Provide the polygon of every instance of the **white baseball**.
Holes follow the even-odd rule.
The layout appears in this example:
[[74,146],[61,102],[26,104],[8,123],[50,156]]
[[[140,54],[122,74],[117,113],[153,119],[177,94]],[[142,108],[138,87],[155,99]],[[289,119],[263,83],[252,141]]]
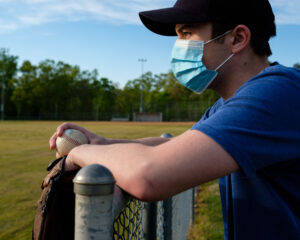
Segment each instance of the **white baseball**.
[[61,137],[57,137],[56,142],[56,151],[60,154],[58,155],[64,156],[68,154],[71,150],[72,149],[77,146],[88,143],[88,140],[86,136],[81,132],[75,129],[68,129],[64,131]]

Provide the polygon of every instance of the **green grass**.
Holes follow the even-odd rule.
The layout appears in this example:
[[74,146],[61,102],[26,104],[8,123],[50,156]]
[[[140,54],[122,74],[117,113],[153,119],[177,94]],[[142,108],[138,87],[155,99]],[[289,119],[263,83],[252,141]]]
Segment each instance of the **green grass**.
[[189,240],[220,240],[224,239],[222,216],[221,203],[219,189],[217,181],[213,181],[205,184],[198,187],[198,196],[196,200],[195,217],[195,222],[191,229],[189,236]]
[[[23,240],[31,239],[31,231],[34,217],[36,212],[37,202],[41,193],[40,185],[43,178],[46,174],[46,167],[55,157],[54,152],[50,151],[48,143],[49,138],[61,122],[8,121],[0,122],[0,197],[0,240]],[[80,125],[103,136],[113,138],[125,138],[130,139],[151,136],[159,136],[164,132],[169,132],[176,136],[183,132],[192,126],[192,123],[149,123],[145,124],[141,123],[116,123],[94,122],[76,122]],[[207,201],[204,205],[200,205],[201,210],[210,208],[210,205],[214,206],[215,202],[219,203],[218,197],[208,194],[206,198],[201,192],[201,201]],[[208,224],[214,224],[214,220],[219,221],[219,217],[214,216],[222,213],[212,211],[211,216],[207,217],[206,212],[203,216],[209,219]],[[222,229],[218,224],[211,229],[218,234]],[[192,239],[222,239],[209,237],[204,238],[196,237]],[[203,217],[197,215],[196,220]],[[201,237],[203,237],[203,231],[201,232]],[[194,226],[193,230],[198,228]]]

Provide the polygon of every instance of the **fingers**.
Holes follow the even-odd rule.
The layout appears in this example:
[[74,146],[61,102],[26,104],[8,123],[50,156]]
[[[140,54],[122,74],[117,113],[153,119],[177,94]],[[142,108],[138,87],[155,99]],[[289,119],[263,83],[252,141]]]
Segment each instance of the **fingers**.
[[49,141],[50,149],[53,150],[56,148],[56,140],[57,136],[56,131],[51,137]]
[[86,135],[87,138],[89,138],[89,131],[82,127],[71,123],[64,123],[58,127],[56,132],[58,137],[62,136],[63,132],[67,129],[75,129],[81,132]]
[[67,129],[71,129],[69,128],[80,130],[78,129],[79,127],[77,125],[69,123],[64,123],[59,126],[57,128],[56,132],[57,136],[60,136],[58,137],[62,136],[63,132]]
[[56,153],[56,159],[61,158],[59,157],[63,157],[57,152]]
[[74,128],[72,129],[77,129],[79,130],[77,125],[69,123],[64,123],[60,125],[59,125],[56,130],[56,131],[51,137],[49,140],[50,149],[53,150],[56,148],[56,141],[57,137],[58,137],[62,136],[63,132],[67,129]]

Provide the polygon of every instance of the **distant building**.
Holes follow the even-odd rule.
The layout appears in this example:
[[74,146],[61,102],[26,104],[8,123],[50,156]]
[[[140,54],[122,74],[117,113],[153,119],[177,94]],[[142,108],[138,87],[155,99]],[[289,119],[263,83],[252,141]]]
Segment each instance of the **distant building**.
[[161,112],[152,113],[140,112],[137,112],[133,113],[133,121],[138,122],[162,122],[162,118],[163,116]]

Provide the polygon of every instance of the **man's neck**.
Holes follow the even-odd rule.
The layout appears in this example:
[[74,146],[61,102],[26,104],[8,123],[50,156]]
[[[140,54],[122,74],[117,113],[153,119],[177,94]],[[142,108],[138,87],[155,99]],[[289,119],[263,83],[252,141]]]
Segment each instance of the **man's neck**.
[[268,59],[267,57],[264,58],[255,56],[253,58],[242,61],[237,59],[231,63],[229,68],[224,67],[223,71],[220,74],[216,82],[212,84],[210,88],[214,89],[224,100],[231,98],[240,87],[250,79],[257,75],[263,70],[269,66]]

